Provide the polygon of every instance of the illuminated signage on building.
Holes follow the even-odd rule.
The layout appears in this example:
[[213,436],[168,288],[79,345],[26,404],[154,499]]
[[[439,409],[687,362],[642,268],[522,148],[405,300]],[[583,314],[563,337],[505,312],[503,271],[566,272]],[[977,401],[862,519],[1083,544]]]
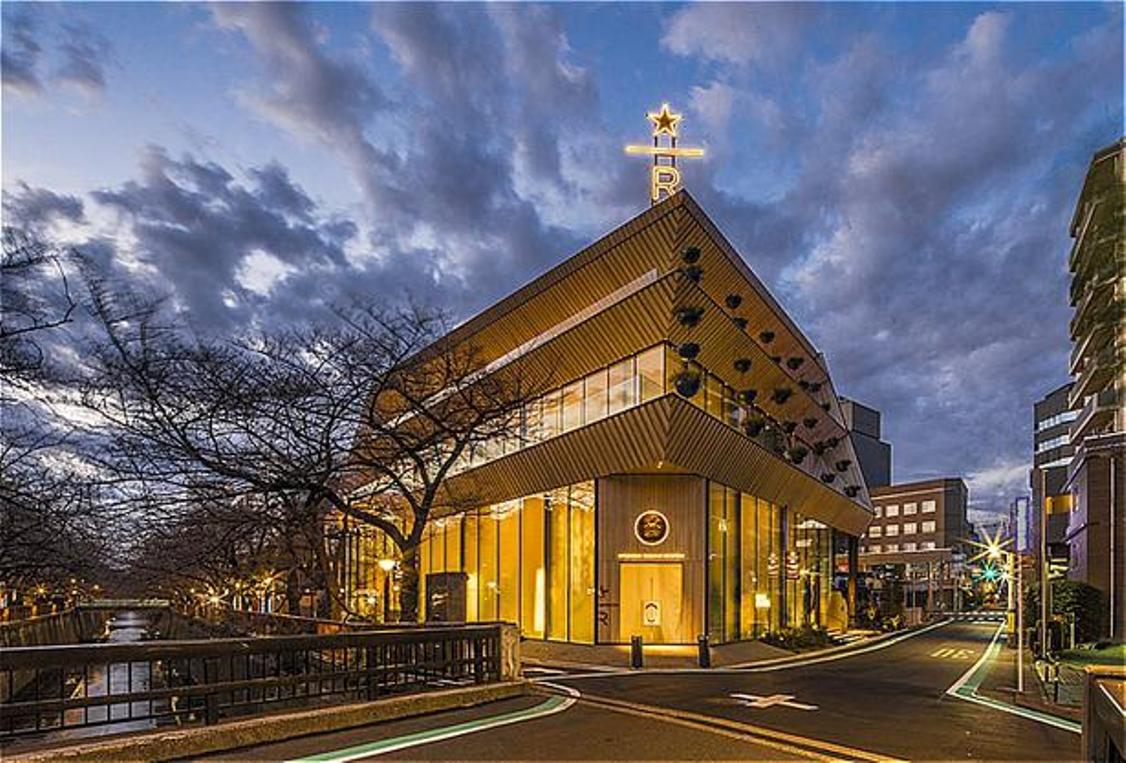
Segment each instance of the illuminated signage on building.
[[668,519],[661,512],[654,510],[647,510],[637,516],[634,526],[635,535],[640,542],[646,545],[654,546],[662,543],[667,539],[670,527]]

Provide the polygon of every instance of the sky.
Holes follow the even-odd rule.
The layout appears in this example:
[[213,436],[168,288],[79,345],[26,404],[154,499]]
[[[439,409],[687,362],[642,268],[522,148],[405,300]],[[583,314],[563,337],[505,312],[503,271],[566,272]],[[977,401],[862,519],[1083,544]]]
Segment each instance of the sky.
[[196,330],[219,335],[325,319],[333,303],[414,298],[467,318],[648,207],[646,162],[621,150],[650,133],[645,114],[666,101],[683,113],[682,140],[708,149],[705,159],[683,164],[684,184],[826,357],[838,392],[881,410],[896,481],[962,475],[976,510],[1002,509],[1028,489],[1033,402],[1067,380],[1069,221],[1091,154],[1123,135],[1123,12],[1120,3],[437,4],[2,3],[3,219],[75,246],[112,276],[165,295]]

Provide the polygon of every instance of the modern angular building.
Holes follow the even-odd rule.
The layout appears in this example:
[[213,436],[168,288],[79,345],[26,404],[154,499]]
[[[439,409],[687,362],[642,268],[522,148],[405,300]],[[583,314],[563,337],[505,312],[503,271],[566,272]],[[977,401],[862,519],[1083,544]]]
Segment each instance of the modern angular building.
[[518,622],[526,638],[619,645],[641,635],[647,643],[690,644],[703,634],[714,644],[752,638],[785,625],[825,623],[831,606],[833,536],[843,534],[855,541],[872,518],[867,489],[825,360],[687,192],[680,190],[452,331],[445,343],[474,346],[486,371],[521,366],[525,378],[544,380],[523,410],[519,433],[468,453],[446,484],[450,495],[473,495],[477,505],[432,520],[421,553],[423,601],[469,619]]
[[1070,436],[1070,425],[1077,417],[1079,412],[1070,407],[1071,382],[1054,389],[1033,405],[1033,467],[1030,473],[1030,484],[1032,499],[1031,547],[1036,555],[1037,565],[1047,580],[1065,576],[1068,566],[1067,530],[1073,499],[1067,487],[1068,471],[1074,452]]
[[852,441],[866,482],[870,489],[889,486],[892,478],[892,462],[891,445],[881,439],[881,416],[880,411],[842,396],[840,403],[846,426],[850,432]]
[[1068,406],[1079,411],[1071,425],[1070,438],[1074,453],[1068,468],[1068,485],[1073,501],[1067,533],[1070,578],[1083,581],[1100,589],[1107,598],[1107,633],[1116,639],[1126,636],[1126,564],[1122,558],[1126,542],[1126,480],[1123,455],[1126,448],[1126,224],[1126,139],[1122,139],[1094,154],[1069,228],[1074,242],[1067,262],[1072,275],[1070,298],[1075,311],[1069,327],[1073,346],[1070,371],[1074,379]]

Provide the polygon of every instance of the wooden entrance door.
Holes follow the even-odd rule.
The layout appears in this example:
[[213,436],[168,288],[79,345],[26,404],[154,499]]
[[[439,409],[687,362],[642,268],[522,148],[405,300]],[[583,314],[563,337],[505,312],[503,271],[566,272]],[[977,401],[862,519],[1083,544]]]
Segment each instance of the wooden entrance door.
[[681,614],[683,594],[683,568],[681,562],[621,562],[620,567],[620,600],[619,641],[628,642],[633,635],[641,635],[647,644],[674,643],[688,643],[691,637],[683,632]]

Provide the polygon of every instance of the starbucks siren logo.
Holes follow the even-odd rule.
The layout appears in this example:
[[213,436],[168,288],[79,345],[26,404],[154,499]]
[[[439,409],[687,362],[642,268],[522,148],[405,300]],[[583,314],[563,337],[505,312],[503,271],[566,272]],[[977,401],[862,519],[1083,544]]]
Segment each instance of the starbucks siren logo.
[[635,521],[635,535],[640,542],[646,545],[659,545],[667,539],[670,527],[668,519],[661,513],[655,510],[647,510],[640,514]]

